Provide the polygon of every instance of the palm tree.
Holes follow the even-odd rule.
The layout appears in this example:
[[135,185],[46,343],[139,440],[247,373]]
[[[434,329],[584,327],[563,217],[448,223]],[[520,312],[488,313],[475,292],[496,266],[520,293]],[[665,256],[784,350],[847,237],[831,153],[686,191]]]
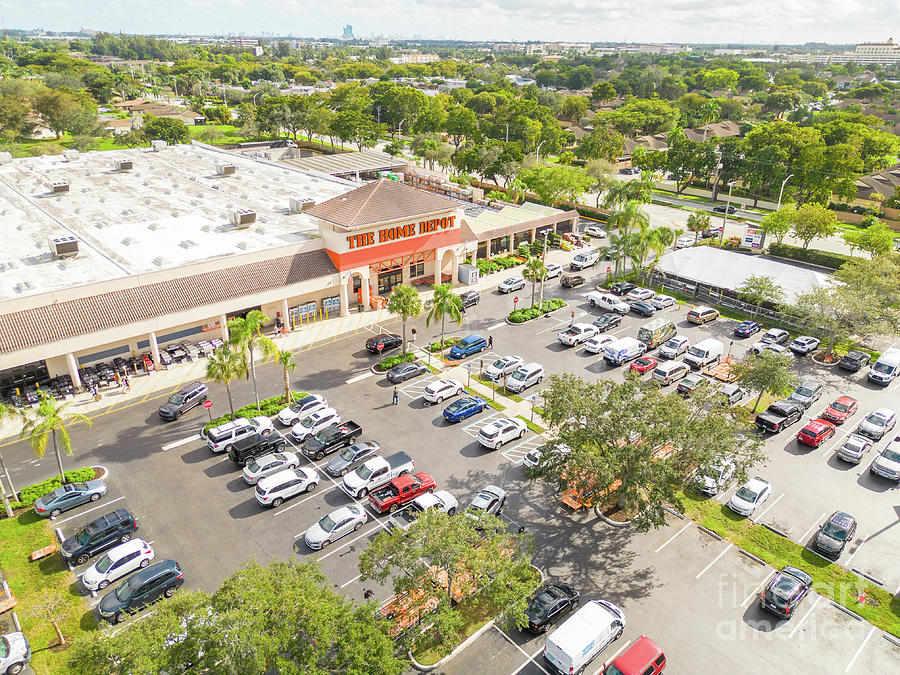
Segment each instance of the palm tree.
[[710,217],[708,212],[696,210],[687,219],[686,226],[688,230],[695,233],[695,245],[699,237],[700,233],[709,229],[710,225]]
[[275,355],[275,361],[281,365],[283,369],[283,381],[285,389],[285,400],[287,405],[292,404],[292,394],[290,386],[289,373],[294,371],[297,365],[294,361],[294,354],[288,350],[279,350]]
[[432,284],[432,289],[434,290],[433,303],[429,312],[426,316],[426,326],[429,326],[432,320],[441,320],[441,339],[440,344],[443,349],[444,342],[444,330],[445,318],[449,317],[452,320],[459,326],[462,322],[462,302],[458,296],[451,292],[450,284]]
[[533,256],[525,265],[522,271],[522,275],[524,279],[532,282],[532,289],[531,306],[534,307],[534,302],[535,288],[536,284],[546,278],[547,270],[542,259]]
[[214,351],[207,361],[206,376],[216,382],[225,385],[232,418],[236,417],[232,397],[229,384],[243,375],[247,372],[246,358],[243,351],[234,351],[230,345],[225,345]]
[[675,239],[675,233],[673,229],[665,226],[661,226],[651,230],[648,234],[648,241],[650,250],[654,251],[655,257],[654,264],[658,261],[667,248],[672,245]]
[[258,411],[260,408],[260,404],[255,373],[255,350],[259,349],[266,359],[273,357],[279,350],[271,339],[261,333],[261,327],[268,322],[269,318],[260,311],[253,309],[243,318],[236,318],[229,321],[228,326],[230,337],[229,341],[236,349],[249,354],[249,368],[253,383],[254,394]]
[[28,437],[30,443],[35,454],[39,459],[44,456],[48,441],[52,438],[54,451],[56,455],[61,482],[66,483],[60,449],[72,456],[72,449],[71,438],[68,432],[67,426],[74,423],[83,422],[90,428],[93,424],[91,419],[81,413],[66,413],[66,409],[72,402],[59,403],[52,396],[40,391],[40,403],[34,410],[26,412],[24,416],[24,425],[19,438]]
[[639,179],[631,181],[629,182],[636,186],[636,193],[633,198],[643,203],[651,203],[652,201],[654,185],[652,173],[648,171],[642,171]]
[[703,140],[704,144],[706,141],[710,123],[717,120],[720,108],[719,104],[714,101],[710,100],[701,108],[701,119],[705,125]]
[[667,144],[670,148],[675,145],[679,143],[687,140],[686,134],[683,128],[679,127],[676,127],[670,131],[667,136]]
[[603,202],[604,208],[613,210],[617,210],[623,206],[628,201],[633,198],[634,189],[630,185],[635,181],[626,181],[614,180],[608,187]]
[[621,210],[615,212],[608,218],[608,223],[610,227],[617,227],[622,235],[626,235],[631,227],[638,227],[643,235],[649,226],[649,219],[643,210],[643,204],[639,201],[635,199],[630,199],[624,205]]
[[406,332],[408,319],[417,317],[421,314],[423,307],[421,299],[418,293],[412,286],[401,284],[395,287],[389,298],[387,308],[389,311],[400,316],[402,320],[402,354],[405,355],[407,351],[407,345]]

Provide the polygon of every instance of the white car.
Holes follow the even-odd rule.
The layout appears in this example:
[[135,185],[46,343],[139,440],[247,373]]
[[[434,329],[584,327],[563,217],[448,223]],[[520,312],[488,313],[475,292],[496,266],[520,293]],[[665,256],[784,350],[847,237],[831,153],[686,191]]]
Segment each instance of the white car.
[[786,347],[782,345],[769,342],[769,343],[759,341],[753,344],[748,351],[753,354],[758,355],[765,351],[775,354],[785,354],[793,356],[794,354]]
[[731,510],[740,515],[749,516],[753,514],[757,507],[771,496],[772,488],[771,484],[763,479],[758,477],[754,477],[742,485],[729,500],[727,505]]
[[680,335],[676,335],[664,343],[659,349],[658,353],[661,358],[674,359],[688,350],[690,346],[689,340],[686,336]]
[[505,294],[525,288],[526,282],[524,278],[520,276],[515,276],[503,280],[498,286],[498,291]]
[[604,238],[608,235],[605,230],[598,226],[592,225],[586,227],[583,231],[585,235],[592,237],[600,238]]
[[885,408],[880,408],[867,415],[858,425],[858,433],[877,441],[881,440],[886,433],[894,428],[896,421],[896,413],[892,410]]
[[305,534],[305,541],[308,547],[314,550],[323,549],[338,539],[360,529],[369,520],[365,509],[356,505],[351,505],[339,508],[324,517],[308,529]]
[[327,400],[323,397],[317,394],[313,394],[304,397],[290,406],[279,411],[277,418],[282,425],[287,426],[292,426],[306,416],[320,409],[327,407]]
[[787,346],[790,350],[798,354],[808,354],[816,349],[820,343],[820,339],[810,336],[800,336],[794,340]]
[[340,424],[341,418],[335,409],[331,407],[326,407],[304,417],[291,428],[291,435],[296,442],[301,443],[323,429],[332,424]]
[[900,441],[895,439],[883,450],[870,466],[870,473],[900,483]]
[[261,479],[279,472],[286,469],[298,467],[300,463],[299,457],[296,453],[284,451],[280,452],[267,454],[254,459],[242,469],[242,476],[245,482],[250,485],[254,485]]
[[315,470],[308,468],[290,468],[266,477],[258,481],[255,492],[255,498],[260,505],[277,507],[281,505],[283,501],[298,494],[314,491],[320,481],[320,477]]
[[444,399],[452,397],[462,393],[464,389],[463,385],[458,381],[451,379],[440,379],[426,386],[423,392],[423,399],[429,403],[441,403]]
[[455,514],[458,508],[458,500],[447,491],[442,490],[431,493],[426,493],[415,498],[410,505],[393,515],[389,518],[388,525],[395,528],[406,530],[427,510],[434,509],[446,513],[451,516]]
[[146,567],[155,556],[152,546],[141,539],[133,539],[110,549],[98,560],[86,570],[82,576],[82,582],[88,591],[95,591],[104,589],[112,582],[140,568]]
[[546,278],[549,279],[559,277],[563,272],[563,268],[561,265],[554,263],[545,264],[545,268],[547,272]]
[[584,323],[576,323],[559,333],[557,339],[562,345],[572,346],[576,345],[597,335],[599,331],[597,327],[592,324]]
[[[522,461],[525,466],[530,468],[534,468],[538,466],[544,454],[544,446],[531,450],[526,454]],[[571,452],[571,447],[561,443],[551,447],[550,452],[553,455],[565,456]]]
[[689,235],[684,235],[680,236],[676,239],[675,246],[676,249],[680,249],[694,246],[697,238],[693,233]]
[[700,491],[710,496],[715,496],[720,490],[732,477],[736,468],[734,463],[730,458],[725,458],[715,465],[699,471],[697,475],[697,486]]
[[658,309],[664,309],[675,305],[677,301],[674,297],[662,294],[657,294],[648,302]]
[[605,347],[607,345],[616,340],[618,338],[608,335],[598,335],[584,342],[583,347],[586,351],[596,354],[601,353]]
[[649,289],[639,287],[633,289],[627,293],[625,297],[626,301],[649,301],[655,296],[655,292]]
[[14,675],[23,671],[25,665],[31,660],[32,652],[27,639],[22,632],[10,632],[0,636],[0,672]]
[[502,418],[490,422],[481,428],[477,434],[477,438],[481,445],[490,449],[497,449],[507,442],[524,436],[527,430],[526,424],[521,420],[513,418]]
[[259,416],[251,419],[239,418],[212,428],[204,433],[209,448],[214,452],[228,452],[235,441],[255,433],[259,433],[265,436],[274,432],[274,426],[269,416]]
[[489,379],[494,381],[502,379],[516,370],[525,361],[522,357],[515,355],[507,355],[496,360],[485,369],[485,376]]
[[859,464],[864,455],[872,448],[872,441],[856,434],[851,434],[837,451],[837,457],[847,462],[855,464]]
[[760,341],[763,343],[783,344],[788,341],[789,337],[788,332],[782,329],[774,328],[770,328],[761,336]]

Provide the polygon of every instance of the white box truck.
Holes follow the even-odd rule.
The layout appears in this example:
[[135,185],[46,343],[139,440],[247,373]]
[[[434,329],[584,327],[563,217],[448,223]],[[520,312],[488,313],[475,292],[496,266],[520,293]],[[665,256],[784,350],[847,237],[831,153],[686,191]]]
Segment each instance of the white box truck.
[[588,602],[547,637],[544,652],[545,659],[555,671],[564,675],[571,675],[582,672],[589,663],[609,645],[620,637],[626,624],[625,616],[621,609],[609,602],[601,600],[593,600]]
[[725,346],[723,342],[717,339],[710,338],[701,341],[689,348],[684,358],[684,362],[693,368],[699,368],[716,363],[722,358],[725,350]]
[[608,344],[604,349],[604,360],[610,365],[619,365],[643,355],[647,349],[646,345],[633,337],[625,337]]

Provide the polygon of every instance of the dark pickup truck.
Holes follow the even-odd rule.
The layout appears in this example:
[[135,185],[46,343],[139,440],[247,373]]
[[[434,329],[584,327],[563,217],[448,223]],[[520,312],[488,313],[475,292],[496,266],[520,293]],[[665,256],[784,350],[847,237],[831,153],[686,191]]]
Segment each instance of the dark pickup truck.
[[321,460],[325,455],[330,454],[341,448],[352,445],[362,434],[362,426],[350,421],[339,425],[332,425],[321,430],[303,443],[301,450],[304,456],[310,459]]
[[757,415],[755,421],[757,427],[764,431],[776,433],[799,421],[802,417],[805,409],[802,405],[793,401],[785,400],[773,402],[766,411]]
[[257,457],[267,454],[283,450],[286,444],[285,438],[273,433],[265,436],[255,433],[235,441],[227,454],[233,462],[245,466]]

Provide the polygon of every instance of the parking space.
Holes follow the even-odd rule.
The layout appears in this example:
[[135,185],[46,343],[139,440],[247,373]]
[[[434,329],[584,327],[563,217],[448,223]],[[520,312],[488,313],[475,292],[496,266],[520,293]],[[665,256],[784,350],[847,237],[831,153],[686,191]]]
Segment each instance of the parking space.
[[515,464],[520,464],[529,452],[540,447],[546,443],[547,439],[542,434],[537,434],[502,450],[501,455]]

